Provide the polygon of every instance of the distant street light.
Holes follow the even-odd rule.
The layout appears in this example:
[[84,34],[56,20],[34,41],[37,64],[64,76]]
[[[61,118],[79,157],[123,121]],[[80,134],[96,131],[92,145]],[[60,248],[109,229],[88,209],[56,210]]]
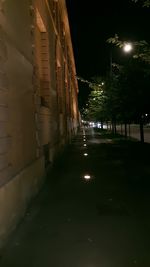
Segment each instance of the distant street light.
[[129,53],[133,48],[132,44],[130,43],[125,43],[123,47],[124,52]]

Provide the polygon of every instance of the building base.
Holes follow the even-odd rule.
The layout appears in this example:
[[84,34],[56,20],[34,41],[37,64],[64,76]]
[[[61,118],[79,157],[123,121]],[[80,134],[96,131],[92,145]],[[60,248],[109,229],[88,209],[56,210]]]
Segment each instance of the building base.
[[0,248],[2,248],[5,244],[9,235],[15,228],[21,219],[24,215],[28,205],[31,200],[38,192],[42,186],[45,178],[44,162],[44,158],[43,157],[33,162],[30,166],[28,166],[18,174],[9,182],[5,185],[0,188]]

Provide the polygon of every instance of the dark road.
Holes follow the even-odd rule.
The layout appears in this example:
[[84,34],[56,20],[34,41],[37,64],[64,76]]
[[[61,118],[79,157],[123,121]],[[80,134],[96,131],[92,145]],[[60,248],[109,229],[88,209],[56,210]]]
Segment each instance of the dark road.
[[[63,157],[57,162],[49,176],[46,184],[41,192],[31,205],[23,221],[10,239],[0,258],[0,267],[112,267],[150,267],[150,191],[149,187],[150,169],[148,156],[150,145],[146,144],[142,146],[139,142],[134,142],[117,139],[112,139],[110,135],[95,133],[93,129],[87,129],[84,136],[84,130],[79,133],[64,153]],[[83,175],[87,175],[86,180]]]

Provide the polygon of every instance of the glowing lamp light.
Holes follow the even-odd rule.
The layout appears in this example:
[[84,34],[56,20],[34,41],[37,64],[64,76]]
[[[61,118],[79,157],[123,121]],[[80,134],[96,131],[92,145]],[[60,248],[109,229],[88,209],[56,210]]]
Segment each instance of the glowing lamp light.
[[124,43],[123,49],[126,53],[130,52],[133,48],[132,44],[130,43],[126,43],[125,45]]
[[91,176],[87,174],[85,176],[84,174],[84,179],[88,180],[91,179]]
[[84,144],[84,148],[85,147],[88,145]]
[[88,156],[88,153],[84,153],[84,156]]

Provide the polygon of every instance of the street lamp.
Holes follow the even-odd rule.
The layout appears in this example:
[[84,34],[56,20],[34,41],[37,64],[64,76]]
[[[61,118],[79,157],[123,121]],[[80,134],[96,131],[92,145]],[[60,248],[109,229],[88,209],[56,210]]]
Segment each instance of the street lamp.
[[[126,42],[125,41],[122,47],[122,48],[125,53],[129,53],[133,50],[133,46],[132,43]],[[112,49],[110,52],[110,76],[112,76],[112,69],[113,65],[112,58]]]
[[123,48],[124,52],[129,53],[133,48],[132,44],[130,43],[125,43],[123,46]]

